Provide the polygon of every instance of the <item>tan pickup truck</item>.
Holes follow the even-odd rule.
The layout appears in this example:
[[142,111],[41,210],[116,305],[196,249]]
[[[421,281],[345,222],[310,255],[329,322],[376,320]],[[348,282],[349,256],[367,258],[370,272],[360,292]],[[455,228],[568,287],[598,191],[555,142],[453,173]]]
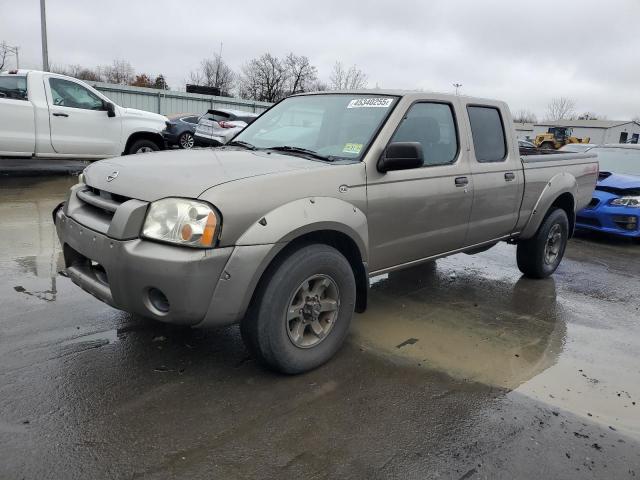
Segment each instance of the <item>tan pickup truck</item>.
[[255,357],[270,367],[286,373],[304,372],[330,359],[344,341],[354,311],[365,311],[370,277],[456,253],[480,252],[503,240],[517,244],[517,265],[526,276],[541,278],[552,274],[560,263],[578,211],[590,201],[599,169],[594,155],[558,153],[520,157],[509,109],[504,102],[448,95],[376,90],[305,94],[287,98],[269,109],[224,147],[186,151],[172,151],[103,160],[89,166],[54,215],[69,277],[79,286],[114,307],[165,322],[207,327],[240,322],[243,339]]

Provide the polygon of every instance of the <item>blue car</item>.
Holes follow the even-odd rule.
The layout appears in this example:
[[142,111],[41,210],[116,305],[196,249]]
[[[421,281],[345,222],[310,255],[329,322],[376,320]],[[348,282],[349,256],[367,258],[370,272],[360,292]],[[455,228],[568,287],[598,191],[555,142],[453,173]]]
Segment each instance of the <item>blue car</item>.
[[590,149],[588,153],[597,153],[600,167],[599,176],[592,199],[588,206],[577,214],[576,227],[629,237],[640,238],[640,145],[618,144],[614,145],[603,145]]

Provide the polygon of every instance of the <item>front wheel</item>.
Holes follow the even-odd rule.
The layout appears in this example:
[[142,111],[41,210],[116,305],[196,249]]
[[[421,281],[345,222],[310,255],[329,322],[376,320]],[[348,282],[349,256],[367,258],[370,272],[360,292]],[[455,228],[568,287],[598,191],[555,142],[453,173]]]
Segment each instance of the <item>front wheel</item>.
[[563,209],[555,209],[544,220],[534,237],[519,242],[517,248],[517,263],[520,270],[525,276],[533,278],[546,278],[555,272],[563,257],[568,240],[569,232],[569,223],[567,215]]
[[333,247],[321,244],[312,244],[298,249],[266,271],[246,317],[241,323],[241,331],[244,342],[254,357],[270,368],[283,373],[294,374],[305,372],[317,367],[329,360],[338,350],[346,337],[355,308],[356,292],[354,273],[347,259]]
[[147,153],[151,152],[158,151],[160,148],[157,143],[151,140],[145,139],[141,139],[132,143],[132,144],[127,153],[130,154],[134,154]]

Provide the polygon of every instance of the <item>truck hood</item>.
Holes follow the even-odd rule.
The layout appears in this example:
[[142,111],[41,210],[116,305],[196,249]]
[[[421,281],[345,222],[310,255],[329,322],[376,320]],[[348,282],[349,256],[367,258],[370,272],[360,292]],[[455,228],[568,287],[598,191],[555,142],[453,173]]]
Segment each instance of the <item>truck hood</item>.
[[163,115],[151,112],[141,110],[127,107],[121,107],[124,116],[131,117],[143,117],[143,118],[155,120],[164,122],[169,120]]
[[167,197],[177,197],[196,198],[211,187],[245,178],[288,172],[294,170],[328,168],[327,164],[307,159],[282,154],[241,150],[227,150],[198,149],[194,150],[176,150],[119,157],[99,161],[94,163],[85,169],[85,180],[88,185],[115,194],[147,201],[152,201]]

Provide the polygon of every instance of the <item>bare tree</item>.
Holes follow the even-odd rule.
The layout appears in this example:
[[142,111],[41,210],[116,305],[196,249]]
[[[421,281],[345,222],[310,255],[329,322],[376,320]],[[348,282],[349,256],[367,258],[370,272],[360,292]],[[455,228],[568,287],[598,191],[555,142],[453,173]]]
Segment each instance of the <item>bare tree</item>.
[[261,56],[250,60],[242,69],[242,73],[240,81],[240,96],[243,98],[269,102],[276,102],[283,98],[286,94],[286,90],[288,78],[287,66],[278,58],[268,53],[266,53]]
[[311,85],[309,89],[309,91],[315,92],[316,91],[326,91],[330,90],[329,85],[327,82],[320,80],[315,80]]
[[207,58],[202,60],[198,70],[191,72],[189,82],[195,84],[218,88],[221,92],[229,94],[234,88],[237,75],[224,61],[219,54],[215,54],[213,58]]
[[537,117],[534,113],[529,110],[522,109],[514,113],[513,121],[516,123],[537,123]]
[[291,53],[284,59],[284,64],[287,70],[288,80],[289,85],[288,86],[289,93],[294,94],[312,90],[314,84],[317,80],[317,68],[311,64],[308,57],[304,56],[298,56],[292,53]]
[[7,58],[9,55],[9,46],[3,41],[0,45],[0,71],[2,71],[6,63]]
[[567,120],[575,118],[575,104],[572,100],[565,97],[556,97],[558,98],[553,98],[547,106],[546,115],[546,120]]
[[331,90],[355,89],[366,88],[368,77],[364,72],[355,65],[353,65],[347,69],[340,61],[336,61],[329,79],[329,85]]
[[69,76],[86,81],[104,81],[101,75],[99,67],[92,69],[76,64],[72,65],[63,66],[53,65],[50,66],[50,72]]
[[128,61],[122,60],[114,60],[110,66],[103,67],[102,70],[106,82],[116,84],[128,85],[133,81],[134,69]]

